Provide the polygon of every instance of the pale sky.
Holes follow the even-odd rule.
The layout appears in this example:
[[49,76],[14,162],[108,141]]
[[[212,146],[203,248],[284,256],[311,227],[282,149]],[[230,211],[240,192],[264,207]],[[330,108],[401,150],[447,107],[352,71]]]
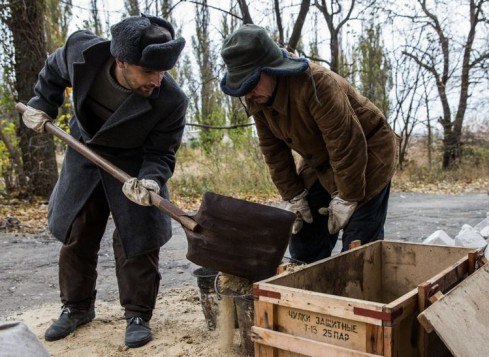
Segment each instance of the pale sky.
[[[173,12],[174,26],[182,29],[182,36],[188,41],[183,53],[188,54],[193,59],[191,39],[195,32],[195,4],[189,3],[179,3]],[[273,1],[258,1],[250,1],[250,9],[254,22],[259,25],[265,27],[273,26],[275,21],[272,7]],[[309,38],[317,31],[321,34],[320,38],[323,42],[320,46],[320,53],[325,59],[329,59],[328,32],[323,18],[318,16],[319,28],[312,28],[311,19],[313,12],[310,11],[303,32],[304,41],[306,46]],[[101,20],[104,24],[108,20],[112,25],[123,17],[123,0],[98,0]],[[73,17],[70,27],[70,32],[82,27],[83,21],[90,17],[90,0],[73,0]],[[388,27],[384,25],[383,35],[386,46],[392,50],[403,43],[410,43],[407,38],[394,38],[395,34],[394,28],[407,26],[404,21],[396,20],[396,22]],[[344,49],[356,42],[362,25],[359,21],[351,21],[342,34]],[[211,23],[210,29],[215,46],[219,49],[222,41],[219,31],[222,13],[216,10],[210,9]],[[284,24],[292,18],[290,11],[298,12],[297,0],[284,0],[280,2],[285,12],[283,19]],[[209,6],[221,7],[227,9],[229,5],[230,0],[208,0]],[[476,101],[487,104],[489,99],[487,91],[477,91],[474,96],[481,98]],[[457,11],[464,10],[457,7],[450,18],[456,23]],[[488,121],[485,111],[481,114],[476,111],[468,115],[477,117],[483,115]],[[461,33],[465,32],[464,24],[460,22]],[[453,103],[458,103],[458,96],[455,94]],[[154,15],[155,11],[151,9],[148,13]],[[140,5],[143,12],[145,5]],[[489,80],[485,87],[489,88]],[[177,4],[179,0],[172,1]],[[152,1],[145,1],[151,4]],[[454,87],[455,92],[459,91]],[[434,107],[438,107],[436,102]],[[436,114],[432,110],[432,115]]]

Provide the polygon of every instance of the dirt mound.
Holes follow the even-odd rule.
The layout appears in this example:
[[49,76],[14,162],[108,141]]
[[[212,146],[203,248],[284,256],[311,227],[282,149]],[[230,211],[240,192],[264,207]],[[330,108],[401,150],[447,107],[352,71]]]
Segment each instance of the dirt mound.
[[207,331],[206,324],[198,297],[198,288],[180,288],[170,290],[160,294],[151,324],[153,332],[153,341],[143,347],[135,349],[128,349],[123,343],[126,323],[123,317],[123,311],[118,302],[96,302],[96,318],[90,323],[81,327],[74,333],[62,340],[51,342],[44,341],[43,335],[45,330],[61,310],[58,304],[45,305],[38,308],[26,311],[21,315],[16,315],[8,318],[12,320],[21,320],[35,333],[52,356],[98,356],[102,357],[115,356],[212,356],[220,357],[225,356],[240,356],[239,345],[239,337],[237,331],[234,340],[234,346],[230,349],[220,348],[218,331]]

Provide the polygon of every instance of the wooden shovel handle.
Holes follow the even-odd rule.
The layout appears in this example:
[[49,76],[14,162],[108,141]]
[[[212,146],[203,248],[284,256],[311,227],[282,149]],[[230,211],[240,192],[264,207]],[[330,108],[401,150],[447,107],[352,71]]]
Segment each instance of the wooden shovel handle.
[[[120,169],[104,158],[99,155],[77,140],[50,122],[46,122],[44,126],[45,131],[60,139],[76,151],[111,175],[119,181],[123,183],[132,178],[126,172]],[[149,191],[150,193],[152,205],[156,207],[180,223],[184,227],[193,231],[197,230],[198,224],[183,211],[168,200],[162,197],[153,191]],[[15,107],[18,112],[22,114],[28,109],[23,103],[17,103]]]

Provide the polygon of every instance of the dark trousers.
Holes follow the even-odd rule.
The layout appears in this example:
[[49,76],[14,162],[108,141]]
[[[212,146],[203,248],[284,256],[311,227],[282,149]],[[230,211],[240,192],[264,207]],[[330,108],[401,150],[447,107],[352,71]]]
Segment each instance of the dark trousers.
[[[73,222],[68,238],[60,250],[59,267],[59,280],[61,301],[64,305],[84,310],[88,309],[93,305],[95,300],[98,254],[101,242],[110,212],[102,185],[99,184]],[[146,320],[151,318],[155,303],[161,277],[158,271],[159,249],[130,259],[126,259],[118,232],[115,230],[113,236],[113,246],[116,265],[116,273],[119,290],[120,303],[125,309],[125,318],[139,316]]]
[[[292,259],[307,263],[311,263],[330,256],[338,238],[338,234],[330,234],[328,230],[328,216],[319,215],[318,209],[322,207],[328,207],[332,197],[321,185],[318,180],[310,189],[307,197],[309,205],[313,215],[313,222],[310,224],[304,223],[303,227],[299,233],[291,236],[289,244],[289,249]],[[355,240],[360,240],[362,244],[384,239],[384,225],[386,218],[390,188],[390,181],[386,187],[370,200],[358,208],[353,214],[348,223],[343,229],[342,242],[342,252],[348,249],[349,244]]]

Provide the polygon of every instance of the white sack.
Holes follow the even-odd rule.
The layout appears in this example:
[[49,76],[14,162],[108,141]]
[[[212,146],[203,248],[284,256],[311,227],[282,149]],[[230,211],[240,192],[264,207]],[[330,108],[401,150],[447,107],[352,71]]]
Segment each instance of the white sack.
[[487,244],[483,237],[473,228],[470,225],[464,224],[461,230],[455,238],[455,245],[464,247],[473,248],[478,248],[485,247]]
[[445,231],[441,230],[437,230],[424,240],[423,243],[426,244],[444,245],[453,246],[455,242],[454,241]]

